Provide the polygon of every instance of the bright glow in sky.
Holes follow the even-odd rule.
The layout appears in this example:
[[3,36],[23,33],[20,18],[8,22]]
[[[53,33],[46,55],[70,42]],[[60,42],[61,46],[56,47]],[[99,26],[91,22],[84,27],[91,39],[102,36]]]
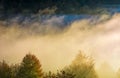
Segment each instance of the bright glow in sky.
[[[0,29],[1,30],[0,33],[0,61],[4,59],[5,60],[11,64],[12,63],[20,63],[25,54],[30,52],[36,55],[40,60],[45,71],[46,70],[55,70],[63,67],[66,65],[70,64],[71,62],[78,53],[80,50],[91,56],[95,59],[96,67],[99,67],[102,63],[106,62],[111,65],[111,67],[116,71],[119,67],[120,69],[120,21],[120,15],[118,14],[116,14],[109,20],[95,24],[90,24],[88,19],[73,22],[64,32],[56,35],[49,35],[49,34],[45,36],[33,35],[26,35],[21,37],[17,39],[15,37],[20,34],[23,33],[25,33],[26,29],[21,30],[19,27],[15,27],[16,24],[10,28],[5,28],[1,26]],[[52,20],[54,20],[58,21],[62,23],[63,19],[61,18],[53,18],[47,23],[47,27],[50,25],[52,25]],[[40,29],[37,25],[38,29]],[[103,17],[100,18],[103,19]],[[32,33],[32,31],[29,32]],[[37,24],[36,22],[35,25]]]

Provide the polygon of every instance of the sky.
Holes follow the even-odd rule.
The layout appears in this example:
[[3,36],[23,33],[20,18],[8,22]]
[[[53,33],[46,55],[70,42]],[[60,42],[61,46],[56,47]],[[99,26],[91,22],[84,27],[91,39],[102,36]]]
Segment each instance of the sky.
[[[17,24],[15,20],[10,26],[5,26],[3,25],[4,21],[1,21],[0,28],[0,61],[5,60],[10,64],[14,64],[15,63],[19,64],[22,60],[22,59],[27,53],[31,53],[36,55],[39,59],[41,63],[43,68],[45,71],[54,70],[60,69],[67,65],[69,65],[75,57],[80,51],[84,52],[85,54],[93,57],[95,61],[96,68],[98,68],[105,62],[109,64],[114,71],[117,71],[120,66],[120,61],[119,63],[120,55],[120,21],[120,14],[115,14],[112,16],[106,15],[102,15],[98,18],[97,19],[93,18],[87,18],[80,20],[73,21],[72,23],[65,27],[66,28],[61,29],[58,27],[59,23],[63,23],[64,21],[64,16],[58,17],[54,16],[48,19],[47,18],[44,24],[43,24],[36,22],[28,26],[23,26],[18,23]],[[43,33],[47,32],[45,35]]]

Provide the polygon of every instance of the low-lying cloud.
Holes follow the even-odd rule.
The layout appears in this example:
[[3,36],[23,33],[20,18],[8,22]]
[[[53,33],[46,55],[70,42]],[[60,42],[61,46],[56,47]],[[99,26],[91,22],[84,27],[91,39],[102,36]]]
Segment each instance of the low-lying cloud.
[[0,31],[0,60],[2,61],[3,59],[10,63],[20,63],[25,54],[30,52],[36,55],[40,60],[44,69],[45,70],[49,71],[50,70],[55,70],[63,67],[71,63],[71,62],[79,51],[82,51],[89,55],[90,55],[95,59],[96,67],[96,68],[100,66],[103,62],[106,62],[111,65],[112,68],[116,71],[120,66],[120,61],[119,63],[120,55],[120,47],[119,49],[120,43],[120,14],[116,14],[111,17],[112,16],[102,16],[98,18],[93,18],[95,17],[77,20],[72,22],[66,26],[64,22],[64,16],[55,17],[57,16],[55,16],[48,19],[45,19],[45,21],[38,21],[34,20],[34,22],[32,21],[24,21],[21,23],[17,21],[16,23],[16,20],[8,23],[9,22],[3,21],[1,22]]

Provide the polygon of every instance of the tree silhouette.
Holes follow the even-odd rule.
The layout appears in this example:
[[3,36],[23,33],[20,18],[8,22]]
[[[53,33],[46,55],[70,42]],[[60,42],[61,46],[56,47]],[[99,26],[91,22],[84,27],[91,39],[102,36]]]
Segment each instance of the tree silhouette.
[[75,78],[75,74],[74,74],[71,72],[67,72],[63,70],[57,73],[57,78]]
[[29,53],[30,54],[28,54],[24,57],[19,70],[17,75],[18,75],[19,78],[41,78],[43,74],[42,72],[41,65],[39,61],[36,57],[36,56]]
[[0,78],[11,78],[11,70],[8,64],[4,61],[2,62],[0,62]]
[[17,74],[18,72],[20,67],[19,64],[15,64],[10,66],[11,70],[11,73],[12,77],[10,78],[18,78]]
[[71,72],[67,72],[63,70],[59,71],[58,70],[56,74],[51,72],[50,70],[49,73],[43,76],[45,77],[42,78],[75,78],[75,74],[74,74]]

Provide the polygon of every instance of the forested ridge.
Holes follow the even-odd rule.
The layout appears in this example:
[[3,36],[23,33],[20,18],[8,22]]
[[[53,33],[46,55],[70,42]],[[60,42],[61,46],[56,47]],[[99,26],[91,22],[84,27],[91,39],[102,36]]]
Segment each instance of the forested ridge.
[[39,13],[40,10],[43,10],[47,8],[51,9],[51,8],[56,10],[56,12],[54,13],[60,14],[58,13],[62,14],[61,13],[65,14],[76,13],[80,13],[75,11],[78,11],[81,7],[83,10],[82,6],[83,7],[95,8],[93,7],[101,5],[106,4],[119,4],[120,2],[119,0],[0,0],[0,13]]

